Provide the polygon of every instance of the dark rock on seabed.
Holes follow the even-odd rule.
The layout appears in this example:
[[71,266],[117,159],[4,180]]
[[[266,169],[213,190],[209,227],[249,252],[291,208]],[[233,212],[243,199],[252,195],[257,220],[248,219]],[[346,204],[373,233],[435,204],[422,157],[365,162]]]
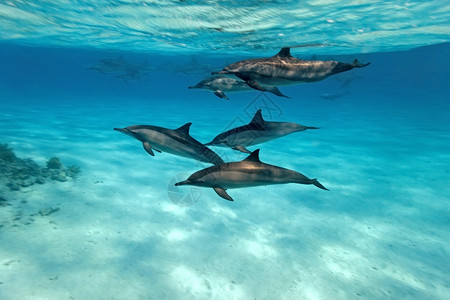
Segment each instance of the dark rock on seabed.
[[0,185],[8,186],[10,190],[17,191],[22,188],[31,186],[35,184],[43,184],[48,181],[56,181],[63,182],[74,179],[77,177],[80,172],[80,168],[74,165],[66,167],[60,162],[59,158],[53,157],[48,160],[45,167],[41,167],[31,159],[22,159],[17,157],[13,151],[13,149],[6,144],[0,144]]

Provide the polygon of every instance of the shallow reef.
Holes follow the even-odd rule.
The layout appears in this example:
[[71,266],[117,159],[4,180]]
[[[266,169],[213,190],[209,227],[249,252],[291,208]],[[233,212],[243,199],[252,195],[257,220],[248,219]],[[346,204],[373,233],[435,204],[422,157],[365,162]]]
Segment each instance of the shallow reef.
[[64,182],[70,180],[76,179],[80,172],[80,168],[73,165],[65,167],[57,157],[51,157],[47,162],[45,167],[40,166],[30,158],[23,159],[16,156],[12,148],[5,144],[0,144],[0,175],[1,173],[0,183],[7,186],[11,190],[19,190],[22,188],[31,186],[35,184],[43,184],[49,181],[55,181]]

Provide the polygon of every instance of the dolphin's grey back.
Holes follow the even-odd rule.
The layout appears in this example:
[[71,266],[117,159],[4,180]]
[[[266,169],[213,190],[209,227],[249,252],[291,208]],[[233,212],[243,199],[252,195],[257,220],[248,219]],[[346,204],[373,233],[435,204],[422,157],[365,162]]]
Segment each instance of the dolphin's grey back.
[[[217,165],[225,162],[213,151],[192,137],[189,133],[189,128],[192,123],[186,123],[186,124],[174,130],[162,127],[150,125],[136,125],[128,126],[129,131],[149,130],[151,132],[157,132],[166,136],[175,141],[180,145],[185,145],[188,147],[185,150],[172,148],[179,152],[175,153],[171,152],[169,147],[165,151],[171,153],[186,156],[205,162],[211,163]],[[147,137],[145,132],[139,132],[135,134],[135,138],[136,138],[142,142],[145,142]],[[185,155],[181,154],[182,151]],[[151,143],[151,139],[149,142]]]
[[367,65],[358,63],[356,59],[352,64],[333,61],[305,60],[293,57],[290,53],[290,48],[286,47],[281,49],[279,53],[269,58],[262,58],[250,59],[237,62],[225,67],[225,70],[238,74],[238,76],[245,77],[245,74],[253,74],[253,79],[264,80],[262,79],[273,80],[276,78],[279,80],[287,80],[299,82],[310,82],[319,81],[326,78],[331,75],[346,71],[358,67],[363,67]]
[[223,159],[213,151],[203,144],[192,137],[189,133],[189,127],[186,131],[183,126],[175,130],[165,129],[164,133],[181,143],[188,143],[197,149],[197,154],[206,158],[205,162],[209,162],[216,165],[219,165],[224,163]]
[[223,159],[213,151],[192,137],[189,133],[189,127],[187,124],[177,129],[173,130],[168,129],[164,128],[164,133],[180,143],[186,143],[190,144],[194,148],[195,148],[197,153],[199,157],[203,157],[207,159],[202,161],[211,163],[215,165],[219,165],[224,163]]

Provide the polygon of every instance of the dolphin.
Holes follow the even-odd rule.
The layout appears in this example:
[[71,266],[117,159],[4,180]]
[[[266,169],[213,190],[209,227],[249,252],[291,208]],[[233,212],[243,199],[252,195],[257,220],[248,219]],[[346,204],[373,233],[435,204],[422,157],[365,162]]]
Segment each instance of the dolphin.
[[126,63],[125,60],[122,55],[119,55],[117,58],[113,59],[99,59],[100,63],[104,65],[118,66],[123,65]]
[[89,70],[97,71],[103,74],[119,74],[115,77],[125,80],[130,79],[139,79],[142,77],[138,75],[147,75],[147,71],[151,70],[148,66],[147,61],[139,64],[137,63],[130,63],[124,59],[121,54],[118,58],[114,59],[100,59],[98,64],[90,67]]
[[303,83],[313,82],[322,80],[332,75],[350,70],[354,68],[360,68],[368,65],[371,63],[362,64],[356,59],[351,63],[345,63],[334,61],[306,60],[298,59],[292,56],[290,52],[290,47],[284,47],[274,56],[267,58],[248,59],[233,63],[227,66],[221,71],[211,73],[214,74],[232,74],[245,81],[251,87],[257,90],[264,91],[271,91],[271,87],[276,86],[293,85]]
[[[217,76],[212,76],[199,82],[196,86],[190,86],[189,89],[201,89],[209,91],[213,91],[214,94],[220,98],[229,99],[224,92],[234,92],[247,91],[254,90],[250,86],[243,81],[224,75],[215,75]],[[287,97],[280,92],[276,87],[271,87],[271,91],[272,91],[278,95],[283,97]]]
[[262,116],[261,109],[259,109],[255,114],[253,118],[249,124],[231,129],[218,135],[210,142],[205,144],[207,146],[213,146],[228,147],[246,153],[252,153],[245,147],[248,146],[255,145],[281,137],[282,137],[291,133],[302,131],[309,129],[320,129],[317,127],[304,126],[296,123],[284,122],[272,122],[264,120]]
[[155,156],[153,150],[160,152],[165,152],[193,159],[204,162],[215,164],[221,164],[225,162],[214,152],[189,135],[189,130],[192,123],[187,123],[175,130],[149,125],[134,125],[123,128],[114,128],[114,130],[124,133],[142,142],[144,148],[150,155]]
[[324,93],[317,95],[321,98],[325,100],[335,100],[339,98],[349,94],[350,93],[349,90],[344,91],[346,92],[338,93]]
[[312,184],[324,190],[329,190],[315,179],[310,179],[302,174],[291,170],[268,164],[261,162],[259,158],[259,148],[242,161],[225,163],[220,165],[203,169],[192,174],[187,180],[175,183],[175,186],[190,185],[204,187],[212,187],[218,195],[223,198],[230,201],[235,201],[227,194],[226,189],[228,189],[266,185],[291,183],[308,184]]

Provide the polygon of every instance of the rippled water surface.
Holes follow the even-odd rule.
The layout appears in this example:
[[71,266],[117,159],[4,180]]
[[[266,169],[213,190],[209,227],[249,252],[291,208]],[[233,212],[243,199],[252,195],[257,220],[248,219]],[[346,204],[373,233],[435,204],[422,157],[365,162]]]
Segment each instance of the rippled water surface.
[[448,41],[449,33],[450,4],[446,1],[324,1],[317,0],[299,1],[141,1],[26,1],[17,0],[0,2],[0,13],[1,39],[27,43],[105,48],[149,52],[160,50],[175,52],[208,52],[213,50],[226,53],[261,52],[285,46],[312,44],[323,44],[325,48],[314,51],[340,53],[374,52],[404,49]]

